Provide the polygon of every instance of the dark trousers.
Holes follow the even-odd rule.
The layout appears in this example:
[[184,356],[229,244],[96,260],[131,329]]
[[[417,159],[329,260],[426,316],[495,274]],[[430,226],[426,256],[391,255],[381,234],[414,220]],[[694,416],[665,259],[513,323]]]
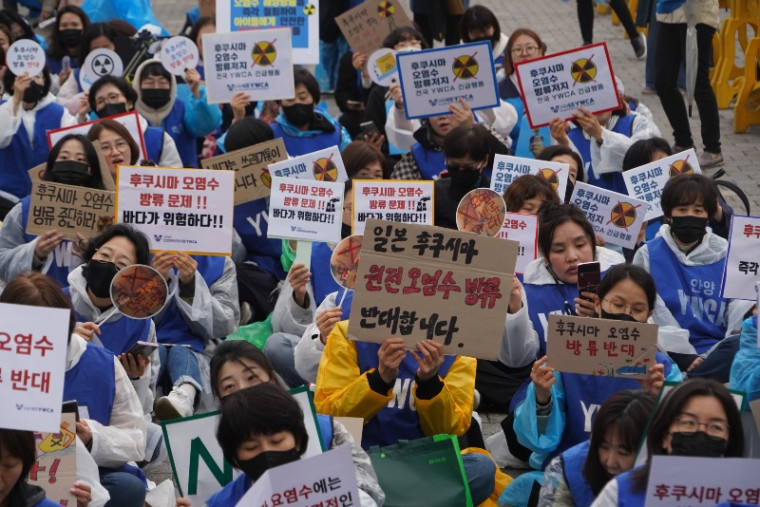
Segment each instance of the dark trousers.
[[[594,0],[577,0],[577,11],[583,42],[585,44],[589,44],[593,42],[594,5]],[[619,18],[631,40],[639,36],[629,9],[624,0],[609,0],[609,4]]]

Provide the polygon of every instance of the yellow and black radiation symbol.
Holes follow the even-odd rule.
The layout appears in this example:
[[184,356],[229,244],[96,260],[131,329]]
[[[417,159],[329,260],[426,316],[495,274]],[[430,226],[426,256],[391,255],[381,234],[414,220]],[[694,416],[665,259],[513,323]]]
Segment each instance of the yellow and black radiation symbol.
[[598,69],[591,59],[582,58],[573,62],[571,69],[571,74],[575,82],[583,84],[593,81],[597,75]]
[[321,181],[336,182],[338,179],[338,169],[335,163],[329,158],[321,158],[314,162],[313,170],[315,179]]
[[393,16],[395,10],[395,6],[392,2],[388,1],[381,1],[378,5],[378,16],[383,19],[389,17]]
[[627,230],[635,221],[637,216],[637,211],[635,206],[627,202],[618,202],[611,211],[610,216],[611,222],[616,226]]
[[113,224],[114,220],[112,216],[102,216],[98,218],[97,227],[98,232],[102,232],[104,231]]
[[545,168],[540,170],[538,174],[542,176],[545,180],[549,182],[555,191],[559,188],[559,177],[556,171],[548,168]]
[[274,42],[260,41],[254,45],[252,53],[252,58],[255,65],[266,66],[274,65],[277,55],[276,47],[274,46]]
[[266,167],[262,171],[262,172],[260,177],[262,182],[267,188],[271,188],[271,175]]
[[686,159],[682,160],[678,160],[672,163],[669,167],[669,177],[672,178],[679,175],[684,174],[693,174],[693,168]]
[[312,15],[316,12],[316,8],[312,3],[308,3],[304,8],[303,10],[304,14],[308,16]]
[[474,56],[465,55],[455,58],[452,67],[454,73],[456,78],[467,79],[474,78],[477,74],[479,67],[478,63]]

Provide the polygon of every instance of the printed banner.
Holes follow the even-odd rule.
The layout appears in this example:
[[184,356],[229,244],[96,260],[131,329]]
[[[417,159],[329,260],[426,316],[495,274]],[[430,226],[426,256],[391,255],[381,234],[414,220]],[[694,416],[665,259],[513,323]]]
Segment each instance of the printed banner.
[[598,113],[619,109],[622,104],[616,88],[613,70],[606,43],[602,42],[567,51],[557,53],[544,57],[518,63],[515,67],[518,83],[528,119],[531,128],[536,129],[548,125],[553,118],[570,119],[574,117],[579,107],[584,107],[594,113]]
[[557,193],[560,201],[564,202],[570,171],[569,164],[502,155],[495,155],[494,164],[490,188],[503,196],[507,188],[516,178],[528,174],[541,176],[549,182]]
[[608,243],[631,249],[635,248],[637,238],[645,218],[647,207],[646,202],[629,196],[610,191],[578,181],[575,185],[570,201],[582,210],[598,235],[602,236]]
[[538,234],[538,221],[536,215],[524,215],[506,212],[504,223],[501,230],[496,237],[517,241],[519,245],[515,269],[516,273],[520,274],[524,273],[525,267],[538,256],[537,238]]
[[363,53],[368,56],[375,50],[381,48],[383,41],[394,29],[413,25],[400,1],[396,0],[368,0],[336,17],[335,21],[346,39],[353,52]]
[[758,273],[760,269],[760,217],[753,217],[734,215],[731,224],[728,251],[724,272],[723,283],[723,298],[754,300],[758,297],[755,288],[755,284],[760,281],[760,277]]
[[339,182],[315,181],[301,179],[273,177],[269,211],[268,237],[309,241],[339,242],[341,238],[341,231],[344,189],[344,184]]
[[402,223],[410,223],[424,225],[434,225],[434,181],[412,181],[408,180],[398,181],[370,179],[372,180],[354,180],[353,193],[352,234],[363,235],[367,220],[373,218]]
[[645,378],[649,366],[655,364],[658,325],[652,324],[562,315],[550,314],[547,331],[547,350],[548,364],[560,372],[610,377]]
[[421,51],[396,54],[406,116],[411,119],[449,114],[450,105],[459,103],[461,99],[465,99],[473,110],[497,107],[500,102],[490,41],[486,41]]
[[[135,110],[130,112],[124,113],[108,117],[124,126],[130,134],[132,138],[140,149],[140,155],[136,163],[139,163],[148,158],[138,114]],[[69,127],[47,131],[48,144],[51,149],[60,139],[69,134],[79,134],[87,136],[92,126],[99,122],[100,119],[82,123]],[[125,160],[124,163],[129,164],[130,160]]]
[[366,225],[348,331],[350,339],[379,343],[391,336],[404,338],[407,348],[414,349],[418,341],[429,339],[445,344],[447,354],[457,354],[492,360],[497,359],[504,328],[518,247],[518,242],[482,236],[437,227],[406,224],[370,219]]
[[348,176],[338,146],[333,146],[321,150],[295,157],[269,165],[269,171],[273,177],[315,180],[330,182],[347,182]]
[[233,224],[234,173],[227,171],[149,167],[122,166],[117,169],[118,190],[115,221],[131,225],[148,236],[153,253],[164,250],[181,251],[198,255],[230,255],[232,246]]
[[28,483],[38,486],[45,490],[46,498],[58,504],[74,506],[77,504],[76,498],[69,491],[77,479],[76,456],[76,415],[72,412],[63,413],[59,431],[52,433],[35,433],[35,441],[37,458],[29,473]]

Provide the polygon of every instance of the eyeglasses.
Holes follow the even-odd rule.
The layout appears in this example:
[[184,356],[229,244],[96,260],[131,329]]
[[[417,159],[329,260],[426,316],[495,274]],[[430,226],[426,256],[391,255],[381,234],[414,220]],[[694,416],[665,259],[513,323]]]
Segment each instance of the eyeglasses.
[[516,46],[511,49],[512,54],[524,54],[528,56],[535,54],[538,50],[538,46],[534,45],[530,45],[526,46]]
[[101,96],[96,98],[96,105],[101,106],[107,103],[110,104],[115,104],[121,102],[124,97],[122,94],[113,92],[104,97],[105,96]]
[[699,422],[697,418],[687,414],[680,414],[675,420],[675,425],[679,432],[688,434],[692,434],[698,431],[700,427],[704,426],[707,434],[711,436],[720,437],[727,437],[729,430],[729,426],[726,422],[720,421],[712,421],[705,423]]
[[618,298],[610,299],[604,298],[603,301],[607,303],[612,311],[611,313],[626,313],[640,321],[645,321],[648,317],[649,312],[648,308],[638,305],[635,306],[626,304],[623,300]]
[[113,145],[107,143],[101,144],[101,150],[104,155],[107,155],[111,153],[115,150],[120,153],[124,153],[129,147],[128,143],[124,139],[120,139],[115,141]]

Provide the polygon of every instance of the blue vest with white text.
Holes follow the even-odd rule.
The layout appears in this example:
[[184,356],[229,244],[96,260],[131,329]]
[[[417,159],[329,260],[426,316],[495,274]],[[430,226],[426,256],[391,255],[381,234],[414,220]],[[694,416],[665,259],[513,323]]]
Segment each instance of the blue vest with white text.
[[280,261],[282,253],[282,243],[280,239],[267,239],[268,223],[268,212],[269,198],[264,198],[234,206],[234,227],[246,249],[247,255],[247,260],[255,262],[259,267],[281,280],[286,277]]
[[446,168],[444,152],[442,150],[438,151],[425,148],[418,142],[411,147],[411,153],[415,160],[424,180],[432,180],[437,179],[440,173]]
[[540,347],[536,357],[542,357],[546,352],[546,338],[545,333],[548,322],[548,315],[552,313],[563,314],[567,313],[564,308],[568,305],[574,311],[574,300],[577,296],[577,285],[560,283],[556,284],[534,285],[536,284],[525,283],[524,288],[528,304],[528,310],[530,318],[534,328],[538,334]]
[[645,488],[637,491],[633,491],[634,483],[633,472],[639,468],[634,468],[633,470],[617,475],[614,479],[618,485],[618,507],[641,507],[645,505],[646,492]]
[[588,507],[593,503],[595,496],[590,486],[583,475],[583,469],[588,453],[590,441],[586,441],[576,445],[568,449],[562,453],[563,469],[565,480],[572,496],[573,501],[576,507]]
[[[51,253],[52,257],[52,261],[48,269],[42,273],[54,279],[63,287],[68,286],[67,278],[71,269],[80,262],[72,253],[73,242],[66,240],[62,240],[54,249]],[[27,228],[30,205],[30,195],[21,199],[22,212],[22,224],[24,231]],[[25,234],[27,243],[32,241],[38,236]],[[55,223],[50,228],[55,228]]]
[[109,425],[114,401],[116,388],[115,383],[114,356],[109,350],[87,343],[85,351],[76,365],[65,373],[63,400],[76,400],[79,406],[86,406],[90,418],[105,426]]
[[177,98],[171,110],[162,122],[162,126],[175,142],[178,151],[184,167],[197,167],[197,150],[196,139],[186,128],[183,124],[186,104],[181,99]]
[[275,122],[269,125],[274,133],[274,138],[282,138],[289,156],[294,157],[310,153],[334,146],[340,146],[341,136],[341,126],[337,125],[334,132],[324,132],[314,136],[309,136],[297,137],[286,134],[278,123]]

